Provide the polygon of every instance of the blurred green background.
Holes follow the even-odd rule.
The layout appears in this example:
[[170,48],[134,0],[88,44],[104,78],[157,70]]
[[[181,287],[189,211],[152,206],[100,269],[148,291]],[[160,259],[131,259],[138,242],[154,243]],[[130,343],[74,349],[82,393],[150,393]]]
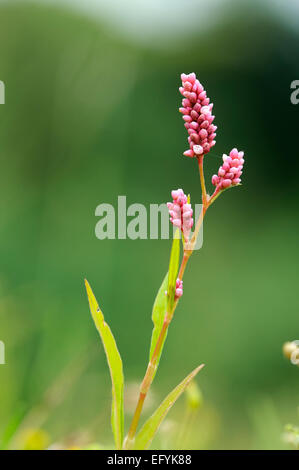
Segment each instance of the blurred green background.
[[[163,240],[98,240],[95,235],[95,208],[102,202],[116,204],[118,195],[127,195],[127,203],[161,203],[169,200],[171,189],[181,187],[200,203],[199,179],[195,161],[182,157],[188,139],[178,109],[181,100],[178,90],[181,72],[196,72],[214,104],[217,144],[205,161],[207,182],[219,166],[222,154],[235,146],[245,151],[246,161],[242,187],[225,193],[212,208],[205,219],[203,248],[192,258],[184,280],[184,297],[176,312],[147,410],[148,414],[170,390],[200,362],[207,364],[197,379],[205,399],[184,447],[199,449],[261,449],[284,448],[282,432],[288,421],[296,424],[299,401],[299,371],[282,357],[282,343],[299,337],[298,303],[298,147],[299,106],[290,104],[290,83],[299,77],[298,4],[290,1],[211,1],[126,2],[84,2],[84,8],[56,2],[0,2],[0,78],[6,85],[6,104],[0,106],[1,212],[0,237],[0,338],[6,345],[6,365],[0,366],[0,434],[3,446],[22,446],[20,435],[28,429],[42,428],[51,443],[99,442],[110,447],[110,380],[104,354],[90,316],[83,281],[87,276],[116,338],[123,360],[127,384],[128,424],[137,382],[145,371],[151,332],[151,310],[155,294],[167,269],[171,242]],[[184,413],[184,399],[172,410],[156,442],[156,447],[176,446],[169,434],[176,436]]]

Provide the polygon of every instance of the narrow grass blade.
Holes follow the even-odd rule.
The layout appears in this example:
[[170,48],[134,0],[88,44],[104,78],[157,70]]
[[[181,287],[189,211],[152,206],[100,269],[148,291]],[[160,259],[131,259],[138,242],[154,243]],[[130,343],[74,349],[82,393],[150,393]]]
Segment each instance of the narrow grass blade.
[[7,426],[4,428],[4,432],[1,439],[0,440],[0,450],[6,450],[14,436],[17,432],[27,411],[24,405],[20,405],[12,415],[12,416],[9,421]]
[[[168,273],[167,273],[161,285],[156,297],[153,308],[152,313],[152,320],[154,324],[151,341],[150,352],[150,358],[151,358],[161,331],[166,311],[167,305],[167,298],[166,294],[168,283]],[[158,358],[157,367],[158,367],[160,357],[162,352],[163,344]],[[164,341],[165,343],[166,335]]]
[[178,271],[180,254],[180,241],[179,232],[177,229],[175,236],[173,240],[170,258],[168,276],[167,300],[167,308],[169,314],[172,310],[174,303],[176,283]]
[[203,364],[198,367],[185,378],[164,400],[158,408],[150,418],[146,422],[136,437],[134,444],[134,450],[142,450],[147,449],[150,445],[162,422],[171,408],[179,397],[201,369],[205,366]]
[[112,408],[111,419],[115,442],[117,449],[121,449],[124,435],[124,418],[123,399],[124,379],[122,361],[115,340],[111,331],[104,319],[103,313],[100,309],[96,299],[87,280],[85,280],[85,284],[90,308],[91,313],[96,327],[100,335],[104,348],[110,372],[112,384]]
[[[155,300],[152,312],[152,320],[154,324],[151,341],[150,352],[150,358],[151,358],[155,349],[163,324],[166,312],[166,311],[170,312],[173,306],[175,293],[175,288],[178,270],[180,253],[180,245],[179,232],[177,231],[174,238],[171,251],[169,266],[169,271],[164,278]],[[159,355],[155,372],[156,373],[167,334],[166,333]]]

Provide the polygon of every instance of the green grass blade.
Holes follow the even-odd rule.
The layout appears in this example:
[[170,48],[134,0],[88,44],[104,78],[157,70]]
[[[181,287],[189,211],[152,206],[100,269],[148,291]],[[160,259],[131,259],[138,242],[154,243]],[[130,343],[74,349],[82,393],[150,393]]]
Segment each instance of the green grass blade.
[[[173,306],[174,301],[175,289],[179,263],[180,251],[180,245],[179,232],[177,231],[174,238],[171,251],[169,266],[169,271],[164,278],[156,297],[152,312],[152,319],[154,326],[152,334],[149,359],[151,358],[161,331],[167,308],[169,313]],[[166,333],[159,355],[155,372],[156,373],[158,367],[164,344],[167,335]],[[164,294],[167,290],[167,295]]]
[[104,319],[103,313],[100,309],[96,299],[87,280],[85,280],[85,284],[91,313],[96,327],[100,335],[104,348],[110,372],[112,384],[112,407],[111,420],[114,437],[117,449],[121,449],[124,436],[124,414],[123,399],[124,379],[122,361],[115,340],[111,331]]
[[173,240],[170,258],[169,268],[168,275],[167,301],[167,308],[169,314],[171,312],[174,304],[175,292],[176,283],[179,265],[180,253],[180,241],[179,232],[177,229],[175,236]]
[[204,366],[203,364],[198,367],[185,378],[164,400],[158,408],[150,418],[146,422],[136,437],[134,444],[134,450],[142,450],[147,449],[150,445],[159,427],[169,411],[176,401],[184,391],[189,384],[194,378],[197,374]]
[[27,411],[24,405],[20,405],[12,415],[5,429],[2,437],[0,441],[0,450],[5,450],[7,449],[9,445],[11,440],[17,432]]
[[[152,320],[154,324],[151,341],[150,352],[150,359],[153,353],[159,336],[161,331],[166,311],[167,305],[167,297],[164,293],[167,291],[168,281],[168,273],[167,273],[161,285],[156,297],[153,308],[152,313]],[[160,357],[163,349],[163,344],[158,358],[157,367],[158,367]],[[166,335],[164,341],[165,343]]]

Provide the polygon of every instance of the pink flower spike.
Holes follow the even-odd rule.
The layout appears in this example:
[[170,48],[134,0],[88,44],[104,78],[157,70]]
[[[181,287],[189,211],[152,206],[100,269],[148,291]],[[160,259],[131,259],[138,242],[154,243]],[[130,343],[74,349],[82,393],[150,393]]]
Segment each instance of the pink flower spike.
[[173,190],[171,194],[173,201],[166,203],[169,211],[170,220],[173,225],[181,228],[185,240],[189,240],[190,231],[192,227],[194,222],[193,217],[193,211],[191,206],[188,202],[188,197],[184,193],[183,189]]
[[183,95],[182,106],[179,110],[184,115],[182,116],[189,134],[188,143],[189,141],[190,150],[185,151],[183,155],[193,158],[194,156],[198,157],[208,153],[215,144],[216,131],[217,127],[212,124],[214,117],[212,114],[213,105],[207,97],[206,92],[194,73],[188,74],[181,74],[182,85],[179,89],[181,94]]
[[235,185],[240,184],[241,181],[240,176],[241,176],[244,162],[244,152],[240,151],[239,153],[235,147],[228,156],[224,154],[222,158],[223,162],[218,171],[218,175],[213,175],[212,180],[212,184],[221,190],[222,190]]

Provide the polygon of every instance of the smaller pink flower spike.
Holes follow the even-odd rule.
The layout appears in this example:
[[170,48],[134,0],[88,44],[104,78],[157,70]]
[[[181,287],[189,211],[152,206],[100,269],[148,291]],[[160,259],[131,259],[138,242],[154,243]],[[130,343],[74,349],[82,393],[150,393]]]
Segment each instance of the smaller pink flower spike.
[[183,294],[183,281],[178,278],[176,282],[175,299],[176,300],[178,300]]
[[215,140],[217,127],[213,124],[214,118],[212,114],[213,105],[207,96],[206,92],[194,73],[181,75],[182,85],[179,89],[183,97],[182,106],[179,110],[183,114],[184,125],[187,130],[189,147],[184,153],[185,156],[193,158],[194,157],[200,157],[208,153],[215,144]]
[[167,206],[169,210],[170,218],[171,223],[175,226],[180,228],[186,240],[189,239],[189,234],[194,222],[193,217],[193,211],[190,204],[188,203],[188,199],[181,188],[177,190],[173,190],[171,193],[173,200],[172,202],[168,202]]
[[223,162],[218,171],[218,175],[213,175],[212,180],[212,184],[221,190],[222,190],[235,185],[240,184],[241,180],[242,171],[244,162],[244,152],[240,151],[240,153],[235,147],[228,156],[225,153],[222,158]]

